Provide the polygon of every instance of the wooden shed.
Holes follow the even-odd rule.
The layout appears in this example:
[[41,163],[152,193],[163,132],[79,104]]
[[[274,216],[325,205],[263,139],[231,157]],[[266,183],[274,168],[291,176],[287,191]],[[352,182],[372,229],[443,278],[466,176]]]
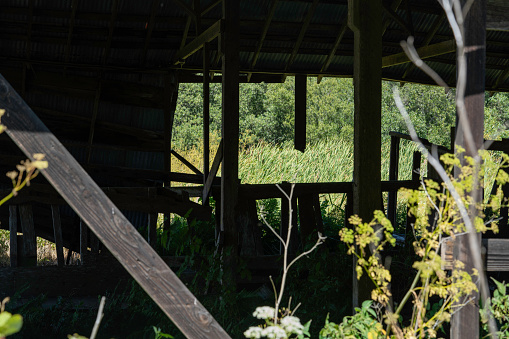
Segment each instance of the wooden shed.
[[[306,77],[353,77],[355,89],[355,142],[353,183],[296,184],[296,197],[312,208],[306,212],[318,228],[320,223],[313,202],[319,193],[338,192],[349,194],[351,211],[367,219],[380,207],[381,193],[416,183],[381,182],[380,153],[381,79],[435,85],[434,80],[412,64],[401,48],[400,42],[412,36],[419,55],[452,88],[456,82],[456,42],[439,0],[154,0],[150,1],[120,0],[88,1],[81,0],[25,1],[5,0],[0,4],[0,108],[8,111],[2,119],[8,131],[1,135],[0,173],[9,171],[24,157],[43,152],[51,166],[43,172],[48,182],[34,184],[0,209],[0,227],[16,232],[19,219],[27,257],[34,254],[29,242],[39,235],[81,253],[84,263],[88,247],[94,250],[100,240],[188,336],[204,337],[202,331],[186,324],[187,312],[195,312],[192,318],[198,323],[216,322],[190,307],[192,296],[131,225],[149,224],[153,233],[157,213],[176,213],[184,215],[192,208],[191,218],[208,218],[211,208],[189,201],[189,192],[170,189],[178,182],[201,184],[198,195],[205,199],[213,193],[218,204],[217,242],[237,254],[260,255],[252,209],[256,199],[282,196],[273,186],[242,185],[238,179],[239,123],[239,82],[284,82],[287,77],[295,77],[295,149],[306,151]],[[467,93],[472,121],[482,121],[484,91],[509,91],[509,3],[501,0],[475,0],[466,17],[465,34],[469,67]],[[203,120],[205,141],[204,163],[208,165],[208,95],[210,82],[222,82],[222,139],[211,168],[193,169],[194,175],[172,172],[170,158],[177,155],[170,146],[179,84],[187,82],[203,82],[204,94]],[[221,328],[212,326],[207,337],[225,338]],[[475,131],[482,141],[482,123]],[[93,233],[87,236],[87,225]]]

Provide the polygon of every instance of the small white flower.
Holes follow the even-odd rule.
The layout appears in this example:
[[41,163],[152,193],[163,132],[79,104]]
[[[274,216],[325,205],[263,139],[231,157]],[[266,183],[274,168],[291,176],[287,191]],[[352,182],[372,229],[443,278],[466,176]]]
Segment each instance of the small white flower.
[[247,338],[257,339],[261,338],[262,334],[262,329],[259,327],[251,327],[246,331],[244,332],[244,336]]
[[269,326],[262,330],[262,335],[263,335],[270,339],[280,339],[287,338],[287,335],[285,331],[281,328],[277,326]]
[[275,309],[271,307],[267,306],[262,306],[264,307],[257,307],[253,314],[253,316],[259,319],[264,319],[273,318],[275,314]]
[[300,335],[303,333],[304,326],[301,323],[299,318],[292,316],[287,316],[287,317],[282,318],[280,323],[283,328],[286,332],[295,334]]

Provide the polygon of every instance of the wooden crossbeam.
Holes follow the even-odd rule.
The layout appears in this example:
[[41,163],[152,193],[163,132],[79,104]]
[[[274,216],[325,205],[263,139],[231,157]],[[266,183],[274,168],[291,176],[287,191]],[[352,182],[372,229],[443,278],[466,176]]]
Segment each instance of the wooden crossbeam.
[[405,32],[409,35],[413,35],[412,31],[405,21],[395,12],[392,8],[382,5],[382,7],[385,13],[389,15],[400,27],[402,27]]
[[101,241],[182,332],[188,338],[230,338],[212,316],[178,278],[119,210],[106,196],[80,165],[38,118],[4,78],[0,75],[0,105],[7,110],[1,121],[7,128],[7,134],[26,155],[33,160],[33,153],[43,153],[49,164],[48,168],[41,171],[44,176],[97,236]]
[[[402,0],[395,0],[391,3],[390,10],[395,12],[399,7],[401,4]],[[383,22],[382,27],[382,36],[384,35],[387,29],[391,22],[391,20],[390,18],[386,18]]]
[[[345,22],[341,25],[340,29],[333,46],[322,67],[320,72],[325,73],[327,70],[342,40],[344,35],[346,32],[348,28],[347,22]],[[317,78],[317,83],[320,83],[322,78],[323,78],[323,75],[319,75]]]
[[219,20],[211,26],[202,33],[191,42],[183,47],[178,51],[176,55],[174,64],[178,64],[183,62],[187,58],[202,48],[205,43],[209,42],[218,37],[222,29],[222,22],[223,21]]
[[218,147],[211,169],[204,186],[203,189],[203,193],[202,197],[204,201],[208,199],[213,182],[214,184],[214,179],[216,176],[223,158],[223,141],[222,139]]
[[[456,44],[454,40],[448,40],[439,43],[418,48],[417,52],[420,58],[424,59],[440,55],[451,53],[456,51]],[[399,53],[383,57],[382,60],[382,68],[388,67],[410,62],[406,53],[402,52],[403,53]]]
[[[303,23],[297,39],[289,59],[285,66],[285,72],[290,68],[294,61],[301,45],[305,35],[308,29],[319,1],[320,0],[314,0],[310,8],[307,13]],[[282,83],[286,77],[284,74]]]
[[[485,270],[490,272],[503,271],[509,271],[509,239],[501,239],[491,238],[489,239],[482,239],[482,243],[484,255],[484,264]],[[443,244],[441,248],[442,269],[449,270],[453,270],[453,252],[454,242],[451,238],[443,239]]]
[[9,205],[9,221],[10,243],[10,267],[17,267],[19,263],[18,262],[18,248],[17,243],[18,245],[17,238],[18,227],[17,206],[15,205]]
[[[267,33],[271,22],[275,12],[276,7],[278,0],[272,0],[269,9],[264,25],[262,31],[262,33],[259,40],[255,51],[252,58],[250,68],[254,69],[255,66],[257,61]],[[248,73],[248,82],[250,81],[252,74],[253,73]]]
[[197,174],[199,175],[203,175],[204,174],[191,163],[177,152],[173,149],[171,149],[171,154],[173,155],[185,165],[192,171]]

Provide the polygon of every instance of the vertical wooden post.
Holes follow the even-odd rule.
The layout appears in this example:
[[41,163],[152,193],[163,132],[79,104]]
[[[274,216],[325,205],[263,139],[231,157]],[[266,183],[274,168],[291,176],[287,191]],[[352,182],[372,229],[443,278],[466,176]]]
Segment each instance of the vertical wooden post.
[[[398,180],[399,164],[400,138],[396,136],[391,136],[390,160],[389,167],[389,180]],[[397,198],[397,191],[392,191],[388,193],[388,206],[387,211],[388,219],[390,220],[394,227],[396,227],[396,220]]]
[[307,102],[306,98],[307,92],[307,75],[296,75],[295,78],[295,123],[294,148],[304,153],[306,145],[306,108]]
[[57,264],[59,267],[64,266],[63,242],[62,233],[61,221],[59,209],[59,205],[51,205],[52,216],[53,222],[54,237],[57,256]]
[[[359,215],[363,220],[368,221],[372,219],[374,210],[379,209],[381,193],[381,74],[382,44],[382,0],[353,0],[348,2],[349,6],[348,24],[354,33],[354,101],[355,105],[354,118],[354,151],[353,196],[353,212]],[[361,302],[370,298],[370,292],[373,285],[368,281],[357,281],[354,275],[353,305],[356,306]]]
[[81,265],[85,265],[87,261],[88,249],[88,229],[87,225],[82,221],[84,220],[80,220],[80,259]]
[[[476,156],[483,144],[484,124],[485,74],[486,52],[486,0],[477,0],[472,3],[470,9],[464,19],[464,37],[465,47],[468,51],[466,55],[467,78],[465,96],[466,119],[472,133],[473,145],[466,142],[466,132],[463,126],[464,121],[457,121],[456,132],[456,144],[462,146],[466,151],[467,156]],[[468,303],[458,311],[453,314],[451,321],[451,338],[477,338],[479,331],[479,293],[475,292],[468,297],[475,300]],[[474,263],[467,236],[458,236],[454,244],[453,256],[455,260],[459,260],[465,264],[464,270],[470,273],[474,267]],[[482,200],[482,188],[475,191],[474,201]],[[472,220],[476,217],[476,209],[471,209],[469,213]],[[480,249],[481,236],[478,234],[478,245]],[[469,1],[461,0],[460,4],[464,5]]]
[[148,216],[148,243],[149,243],[151,247],[155,249],[157,244],[157,226],[158,214],[156,213],[149,213]]
[[33,205],[19,205],[20,218],[23,235],[23,266],[37,266],[37,244],[34,224],[32,206]]
[[[224,30],[221,35],[221,40],[223,44],[222,69],[222,123],[223,151],[224,156],[222,165],[221,182],[221,229],[224,233],[224,246],[231,249],[233,256],[236,256],[238,251],[238,232],[235,220],[235,214],[238,195],[238,156],[239,134],[239,18],[240,5],[238,0],[223,0],[223,8]],[[232,272],[235,272],[235,258],[231,258],[229,265]]]
[[[203,48],[203,184],[205,185],[209,174],[210,158],[210,143],[209,139],[210,131],[210,60],[209,45],[210,44],[206,43]],[[204,199],[201,203],[207,207],[209,203],[209,199]]]
[[10,243],[10,267],[18,267],[18,259],[17,234],[18,230],[17,221],[17,205],[9,205],[9,221]]

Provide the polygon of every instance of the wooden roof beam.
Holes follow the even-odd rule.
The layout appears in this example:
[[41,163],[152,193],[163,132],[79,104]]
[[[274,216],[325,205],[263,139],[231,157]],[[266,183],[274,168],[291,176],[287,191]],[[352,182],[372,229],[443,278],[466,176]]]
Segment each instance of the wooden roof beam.
[[382,7],[386,14],[387,14],[409,35],[413,35],[412,30],[402,18],[391,8],[382,5]]
[[209,42],[218,37],[222,29],[222,20],[219,20],[211,26],[202,33],[192,41],[188,44],[182,47],[177,53],[175,59],[174,64],[181,64],[187,58],[202,48],[205,43]]
[[[344,22],[341,26],[338,34],[334,44],[322,67],[320,72],[325,73],[327,70],[333,58],[334,57],[346,31],[348,28],[347,22]],[[317,78],[317,83],[320,84],[322,77],[323,79],[323,75],[319,75]]]
[[502,72],[495,82],[491,88],[493,90],[499,88],[500,84],[504,83],[507,79],[509,76],[509,67],[502,71]]
[[[432,26],[432,28],[427,34],[423,42],[422,47],[427,46],[428,46],[446,17],[444,12],[436,18]],[[404,73],[402,77],[404,80],[410,72],[415,68],[415,66],[412,62],[407,68]]]
[[196,14],[194,10],[187,4],[184,1],[180,0],[172,0],[172,1],[187,13],[192,19],[196,20]]
[[486,17],[486,28],[489,30],[494,30],[509,31],[509,2],[504,0],[487,0]]
[[109,56],[111,51],[111,47],[113,36],[114,29],[118,13],[119,7],[119,0],[113,0],[111,10],[111,15],[109,25],[109,30],[106,47],[103,51],[102,60],[102,64],[106,64],[106,62]]
[[141,56],[141,60],[140,65],[144,65],[146,61],[147,54],[150,43],[151,38],[154,27],[155,22],[155,18],[160,4],[160,0],[153,0],[152,4],[151,13],[148,22],[147,22],[145,27],[147,31],[144,44],[143,49]]
[[[398,9],[401,4],[402,0],[394,0],[391,5],[390,8],[390,10],[394,12]],[[382,26],[382,36],[384,35],[387,29],[391,22],[391,20],[387,18],[387,19],[384,20]]]
[[[298,37],[292,52],[288,61],[285,67],[285,73],[290,68],[293,63],[295,59],[301,44],[308,29],[310,23],[315,11],[318,4],[319,0],[314,0],[311,7],[307,13]],[[286,75],[283,75],[282,82],[284,82],[286,78]]]
[[[275,11],[278,0],[272,0],[269,9],[266,20],[263,27],[262,32],[255,51],[252,58],[250,68],[254,69],[255,66],[265,39],[267,33]],[[248,82],[250,81],[252,74],[253,73],[248,73]]]
[[217,1],[213,2],[208,6],[201,11],[200,16],[202,16],[204,15],[214,8],[219,4],[222,3],[222,0],[215,0]]
[[[417,49],[417,53],[421,59],[424,59],[440,55],[451,53],[456,51],[456,44],[454,40],[449,40],[435,44],[422,47]],[[399,53],[383,57],[382,60],[382,68],[388,67],[410,62],[406,53],[402,52],[403,53]]]
[[72,9],[71,15],[69,19],[69,28],[67,37],[67,41],[65,51],[65,62],[69,62],[70,58],[70,53],[72,38],[75,22],[76,13],[78,5],[78,0],[73,0],[71,7]]

